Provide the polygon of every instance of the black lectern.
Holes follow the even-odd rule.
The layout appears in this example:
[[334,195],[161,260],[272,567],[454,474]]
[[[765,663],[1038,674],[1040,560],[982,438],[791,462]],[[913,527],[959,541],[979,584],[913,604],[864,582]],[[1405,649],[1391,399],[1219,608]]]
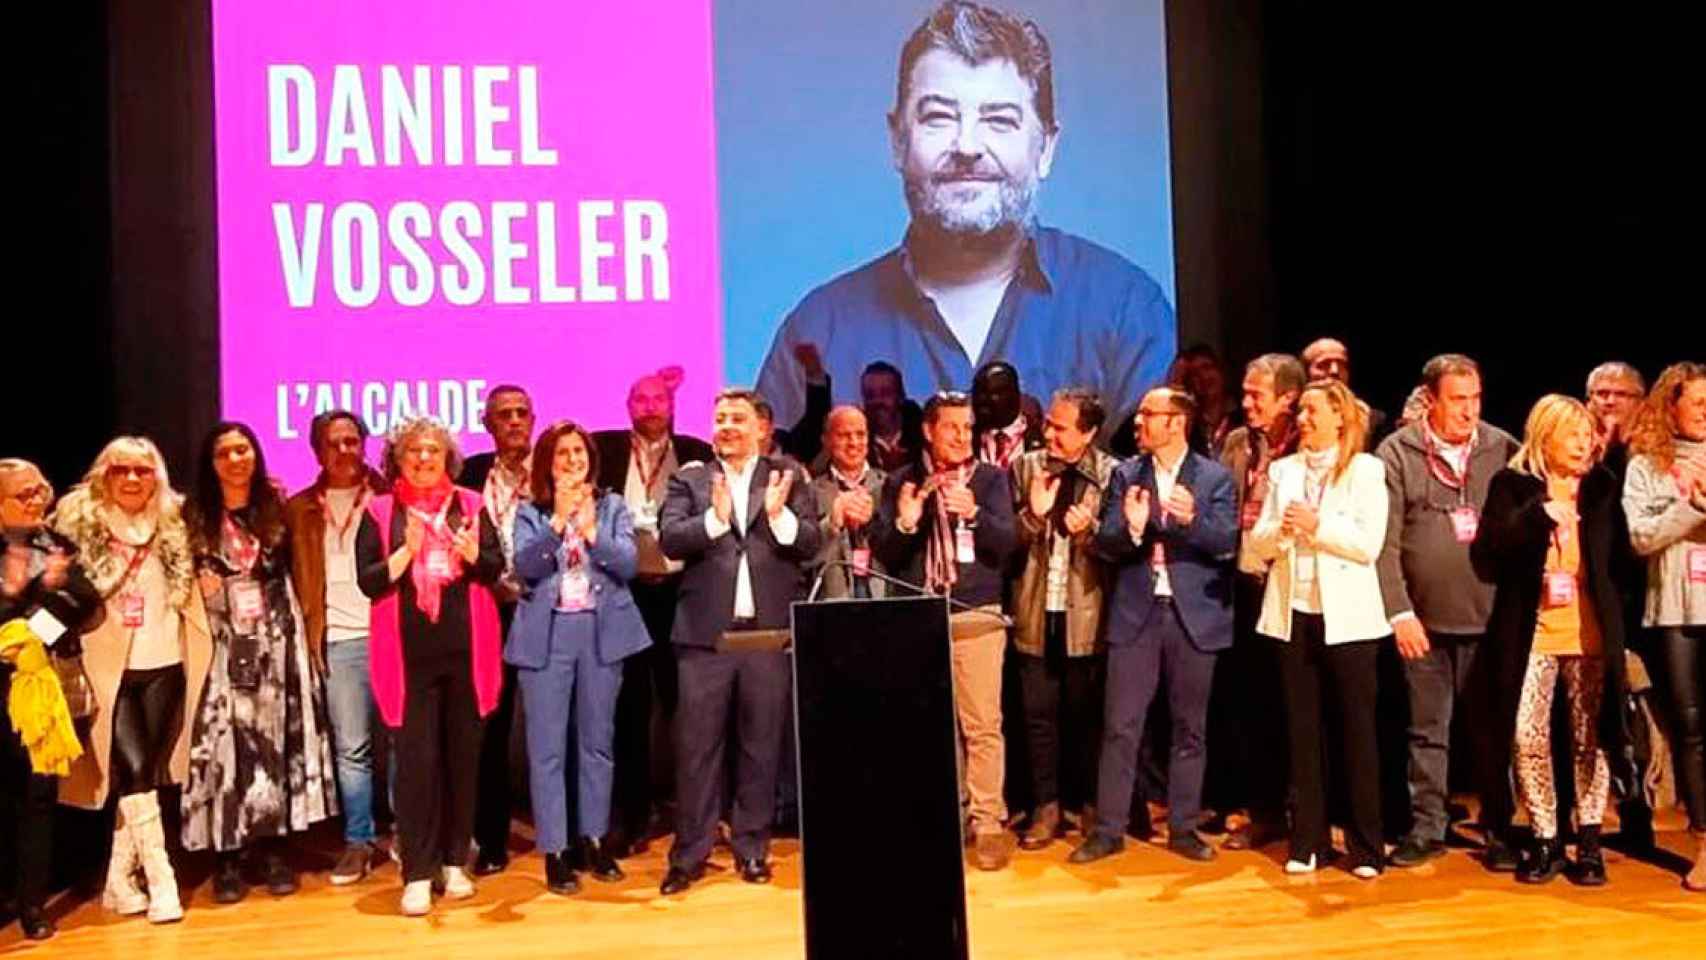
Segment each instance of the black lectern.
[[794,689],[800,795],[806,954],[809,960],[964,960],[968,957],[962,832],[947,602],[938,596],[899,599],[841,600],[793,605]]

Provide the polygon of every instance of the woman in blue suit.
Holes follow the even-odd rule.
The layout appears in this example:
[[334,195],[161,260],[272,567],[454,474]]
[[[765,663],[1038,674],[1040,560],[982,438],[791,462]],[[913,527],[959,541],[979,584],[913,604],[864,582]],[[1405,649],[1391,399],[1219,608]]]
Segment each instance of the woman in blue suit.
[[607,832],[613,772],[614,713],[622,678],[622,660],[652,643],[628,587],[637,565],[632,521],[621,496],[592,486],[598,474],[598,451],[586,429],[565,420],[547,429],[538,440],[532,456],[531,502],[520,507],[515,522],[515,571],[525,587],[505,646],[504,659],[516,667],[525,708],[532,802],[539,848],[545,853],[547,886],[553,893],[570,894],[579,890],[569,851],[570,831],[564,773],[573,721],[580,853],[586,867],[600,880],[620,881],[623,872],[598,840]]

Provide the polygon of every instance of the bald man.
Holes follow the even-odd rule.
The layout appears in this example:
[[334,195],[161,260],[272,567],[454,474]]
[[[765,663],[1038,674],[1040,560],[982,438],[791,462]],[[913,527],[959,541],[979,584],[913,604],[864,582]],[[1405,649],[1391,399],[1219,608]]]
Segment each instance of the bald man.
[[[1339,381],[1352,387],[1349,348],[1340,340],[1324,336],[1312,342],[1299,354],[1310,381],[1329,379]],[[1369,413],[1369,425],[1366,449],[1371,452],[1389,433],[1390,420],[1384,412],[1371,404],[1368,399],[1358,394]]]
[[884,571],[871,554],[868,529],[887,474],[869,463],[869,431],[866,415],[857,405],[840,405],[830,411],[823,434],[823,446],[830,460],[813,484],[823,543],[818,560],[823,576],[822,599],[885,596],[883,581],[861,574],[860,570]]
[[715,455],[706,440],[674,432],[675,392],[681,381],[679,368],[671,367],[639,377],[631,386],[627,400],[631,429],[598,431],[592,437],[599,452],[600,486],[623,495],[634,522],[638,572],[630,585],[654,646],[624,660],[624,678],[617,702],[612,827],[607,843],[614,856],[621,857],[646,850],[655,802],[672,796],[672,759],[669,730],[676,703],[675,657],[668,643],[674,623],[682,566],[664,556],[658,544],[658,515],[670,479],[682,464],[711,461]]

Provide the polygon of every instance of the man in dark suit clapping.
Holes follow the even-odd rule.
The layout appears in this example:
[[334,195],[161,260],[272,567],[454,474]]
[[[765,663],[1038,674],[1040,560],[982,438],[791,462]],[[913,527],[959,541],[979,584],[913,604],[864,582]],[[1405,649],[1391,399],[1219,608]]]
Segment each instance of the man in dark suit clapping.
[[1145,718],[1163,679],[1173,722],[1169,776],[1169,849],[1191,860],[1211,861],[1215,852],[1196,834],[1206,762],[1206,720],[1216,656],[1233,643],[1232,564],[1239,528],[1231,475],[1218,463],[1193,451],[1187,446],[1195,402],[1179,388],[1159,387],[1146,394],[1138,409],[1138,436],[1146,452],[1116,468],[1104,499],[1095,544],[1115,572],[1107,618],[1108,657],[1105,718],[1098,781],[1097,826],[1070,856],[1071,863],[1087,863],[1121,850]]
[[685,464],[670,480],[658,523],[663,554],[685,564],[672,637],[678,665],[679,699],[675,721],[677,776],[676,837],[661,890],[665,895],[683,892],[700,877],[713,844],[731,706],[735,709],[738,760],[731,822],[737,869],[746,882],[763,883],[770,879],[767,851],[789,687],[787,654],[780,652],[717,652],[718,641],[728,631],[785,628],[802,584],[802,569],[816,554],[821,541],[808,481],[795,469],[758,454],[760,431],[755,392],[731,387],[718,394],[714,416],[714,462]]

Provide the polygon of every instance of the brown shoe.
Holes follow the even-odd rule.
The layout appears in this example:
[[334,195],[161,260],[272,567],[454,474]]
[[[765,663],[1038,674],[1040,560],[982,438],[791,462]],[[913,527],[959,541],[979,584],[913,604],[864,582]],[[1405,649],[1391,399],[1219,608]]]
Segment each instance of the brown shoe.
[[1697,849],[1695,861],[1689,873],[1685,876],[1683,884],[1686,889],[1697,892],[1706,892],[1706,832],[1696,834]]
[[980,870],[990,871],[1001,870],[1007,866],[1011,855],[1009,836],[1005,831],[979,833],[977,837],[975,852],[976,864]]
[[1051,801],[1038,807],[1034,813],[1029,827],[1019,841],[1020,848],[1029,851],[1041,850],[1049,846],[1060,833],[1061,817],[1059,803]]

